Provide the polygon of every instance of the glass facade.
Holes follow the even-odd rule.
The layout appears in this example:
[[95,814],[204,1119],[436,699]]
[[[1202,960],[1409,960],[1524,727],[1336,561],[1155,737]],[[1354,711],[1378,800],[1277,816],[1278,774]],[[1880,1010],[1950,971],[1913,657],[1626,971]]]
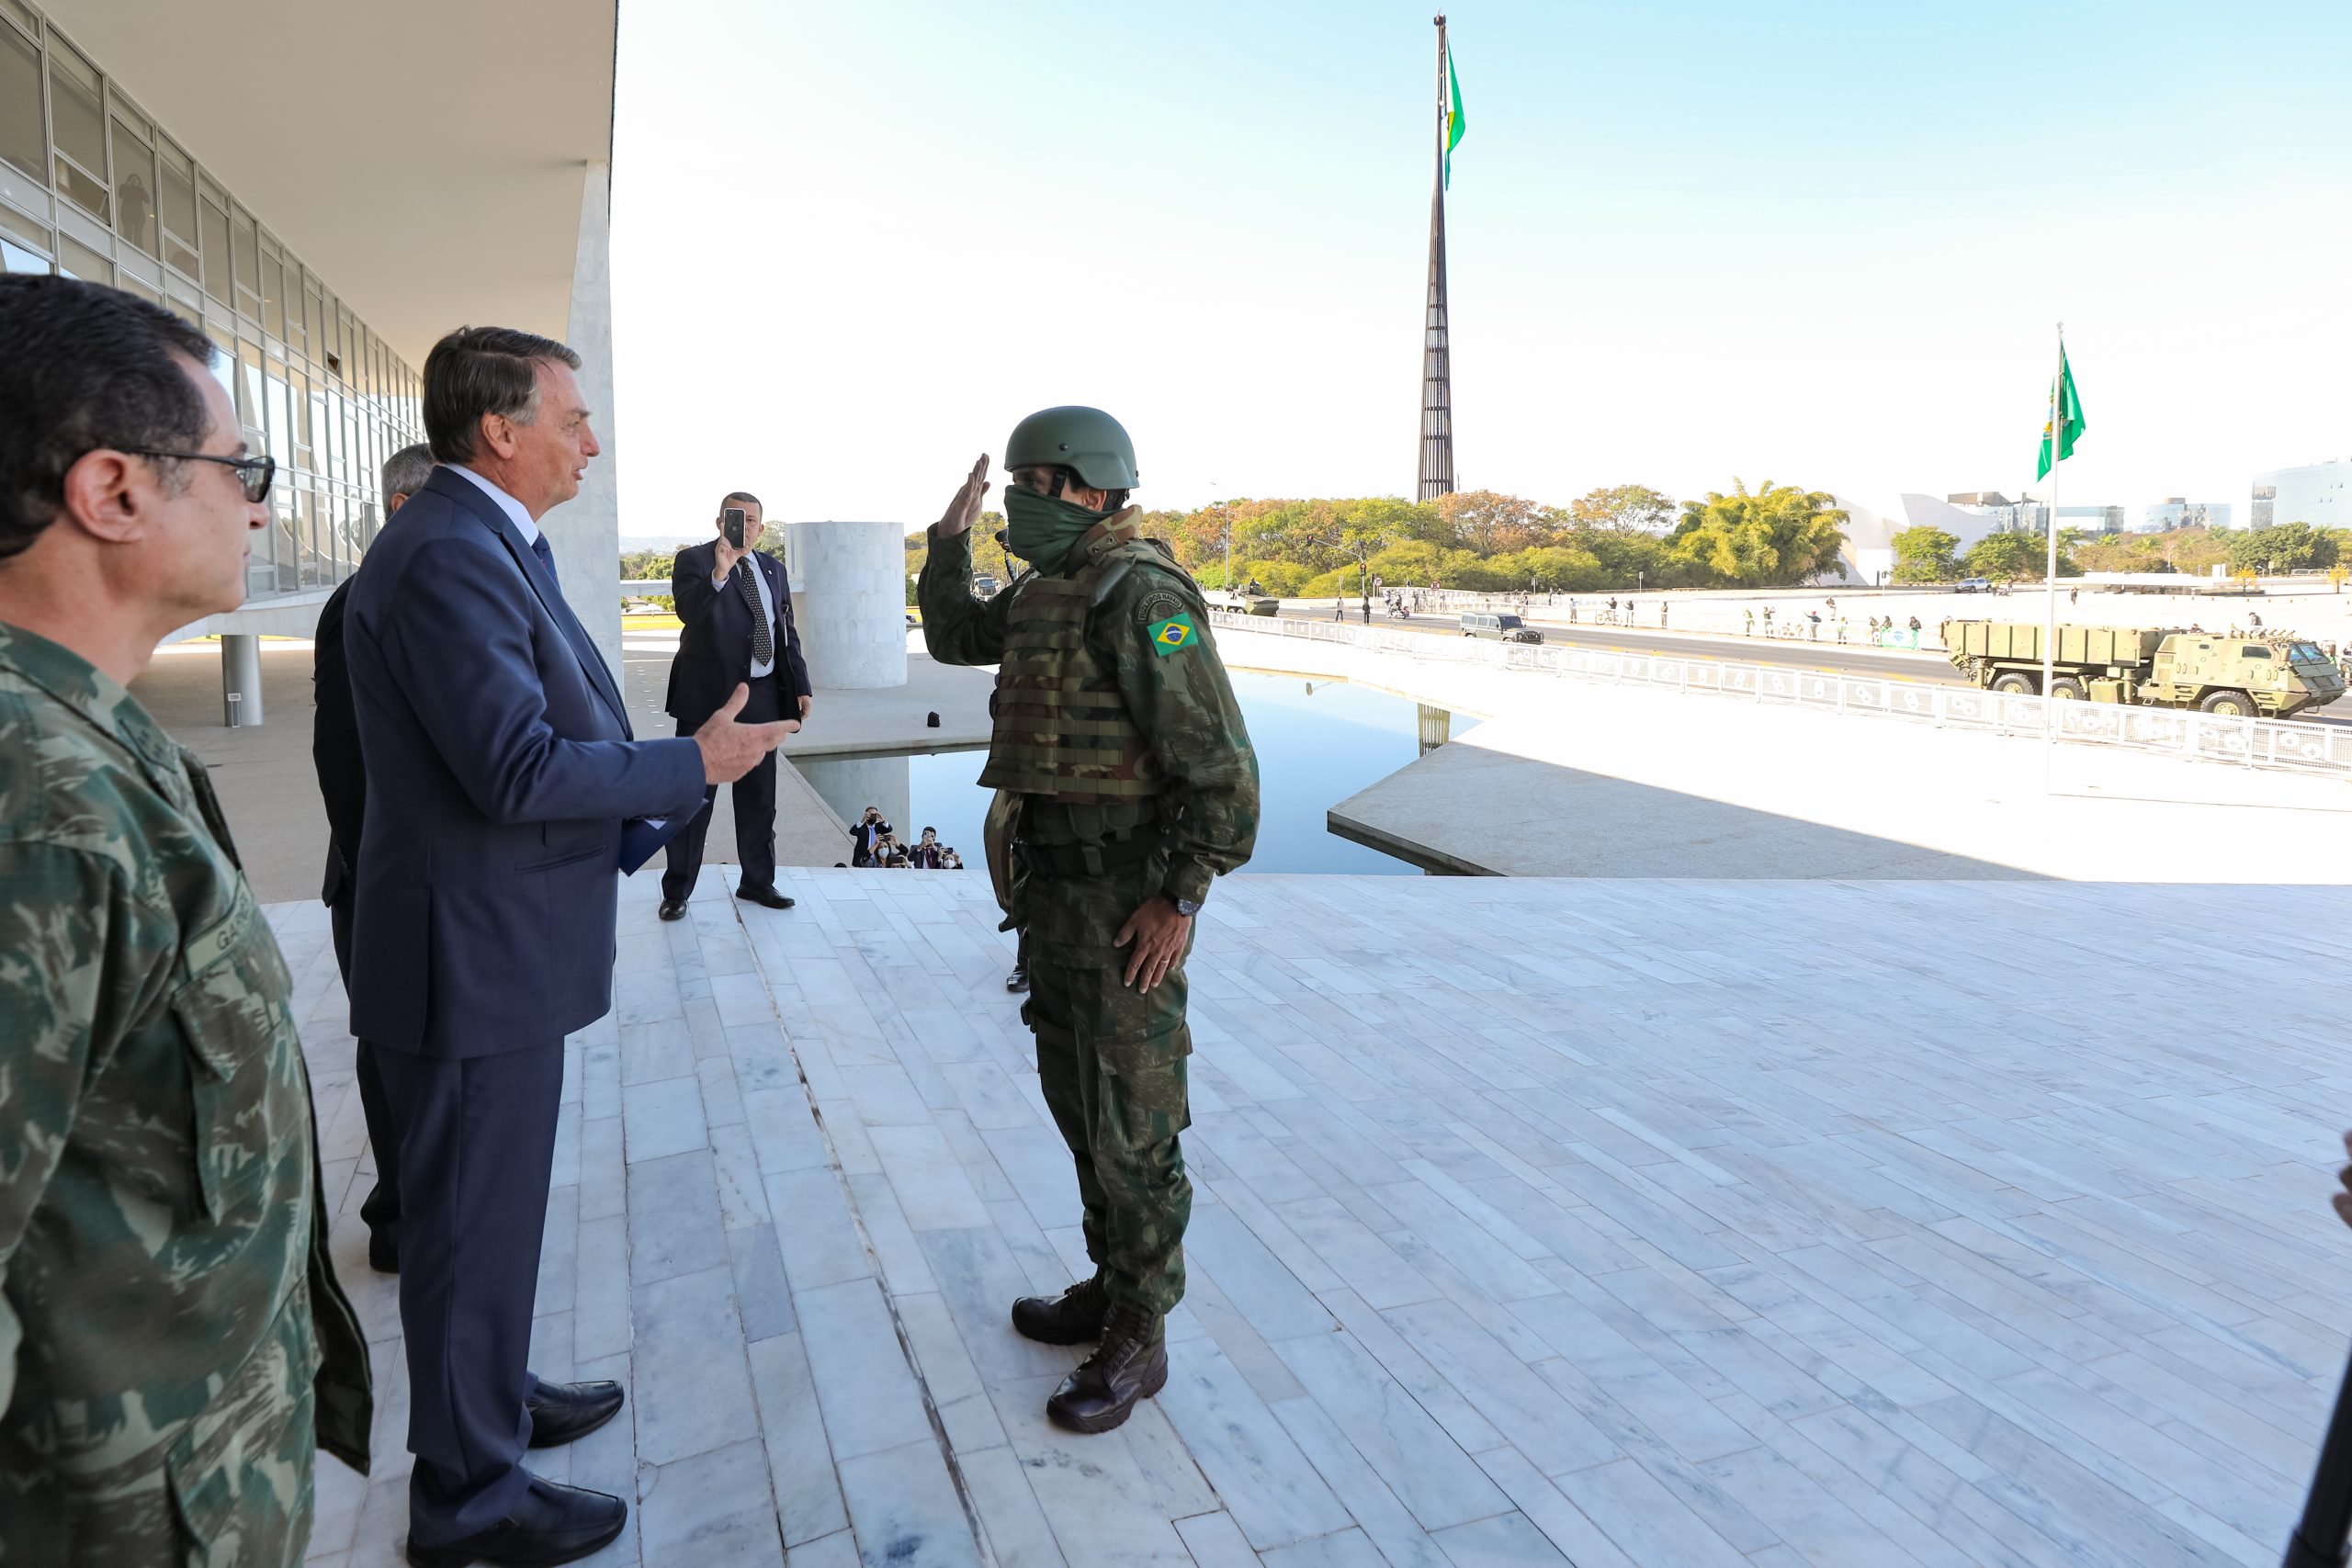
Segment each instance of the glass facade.
[[2267,471],[2255,478],[2254,506],[2257,515],[2267,506],[2270,518],[2279,523],[2305,522],[2316,527],[2352,527],[2352,458]]
[[422,440],[421,379],[297,256],[116,85],[101,68],[23,0],[0,0],[0,270],[62,274],[117,287],[165,305],[205,330],[218,348],[211,368],[233,399],[250,446],[277,458],[273,528],[254,542],[248,583],[249,601],[331,586],[349,575],[381,522],[378,474],[390,452]]

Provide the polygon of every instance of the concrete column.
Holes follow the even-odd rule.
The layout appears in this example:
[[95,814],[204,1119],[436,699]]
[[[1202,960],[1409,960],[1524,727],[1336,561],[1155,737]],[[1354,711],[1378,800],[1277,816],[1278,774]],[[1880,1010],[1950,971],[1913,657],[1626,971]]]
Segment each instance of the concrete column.
[[[916,830],[908,826],[911,811],[910,764],[907,757],[855,758],[852,759],[796,758],[790,763],[844,823],[854,825],[861,820],[865,807],[877,806],[904,842],[912,842]],[[845,836],[834,859],[846,862],[850,857],[851,847]]]
[[619,598],[617,468],[609,246],[609,164],[599,161],[585,165],[566,341],[583,359],[577,377],[603,453],[588,466],[579,495],[542,519],[567,601],[619,681],[623,671]]
[[873,689],[902,685],[907,682],[904,525],[884,522],[813,521],[789,524],[786,534],[787,563],[793,581],[796,615],[812,684],[819,689]]
[[224,724],[231,728],[259,727],[265,720],[258,634],[225,634],[220,637]]

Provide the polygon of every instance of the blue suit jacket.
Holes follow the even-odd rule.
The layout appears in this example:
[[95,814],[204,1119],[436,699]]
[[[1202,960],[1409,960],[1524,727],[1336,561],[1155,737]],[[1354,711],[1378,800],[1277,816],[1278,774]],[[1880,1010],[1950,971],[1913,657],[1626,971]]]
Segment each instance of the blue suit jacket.
[[379,1046],[444,1058],[485,1055],[556,1040],[609,1011],[615,955],[618,845],[624,818],[699,809],[705,779],[699,750],[689,739],[633,741],[621,694],[603,660],[510,519],[470,480],[443,468],[410,500],[365,556],[346,607],[345,640],[366,777],[367,811],[359,846],[351,988],[353,1034]]

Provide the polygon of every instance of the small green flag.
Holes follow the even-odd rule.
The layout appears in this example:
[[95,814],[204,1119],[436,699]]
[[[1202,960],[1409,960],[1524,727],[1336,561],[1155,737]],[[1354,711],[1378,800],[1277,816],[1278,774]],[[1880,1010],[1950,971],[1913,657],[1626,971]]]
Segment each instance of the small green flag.
[[1450,44],[1447,49],[1447,68],[1450,88],[1450,104],[1447,125],[1447,138],[1444,163],[1444,185],[1450,190],[1451,154],[1463,139],[1466,127],[1466,116]]
[[2055,462],[2073,456],[2078,438],[2088,429],[2067,359],[2062,345],[2060,373],[2056,396],[2058,430],[2056,456],[2052,457],[2051,424],[2047,415],[2041,441],[2036,479],[2042,479],[2049,474]]

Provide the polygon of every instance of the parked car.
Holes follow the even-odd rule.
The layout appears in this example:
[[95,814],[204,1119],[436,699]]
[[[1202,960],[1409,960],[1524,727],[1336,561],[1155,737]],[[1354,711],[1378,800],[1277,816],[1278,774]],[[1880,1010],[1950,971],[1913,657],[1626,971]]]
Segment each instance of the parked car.
[[1463,635],[1515,643],[1539,644],[1544,640],[1540,632],[1525,626],[1520,615],[1505,613],[1471,612],[1463,614],[1460,624]]
[[1989,592],[1993,586],[1988,579],[1982,577],[1971,577],[1960,581],[1956,585],[1956,591],[1964,593]]

